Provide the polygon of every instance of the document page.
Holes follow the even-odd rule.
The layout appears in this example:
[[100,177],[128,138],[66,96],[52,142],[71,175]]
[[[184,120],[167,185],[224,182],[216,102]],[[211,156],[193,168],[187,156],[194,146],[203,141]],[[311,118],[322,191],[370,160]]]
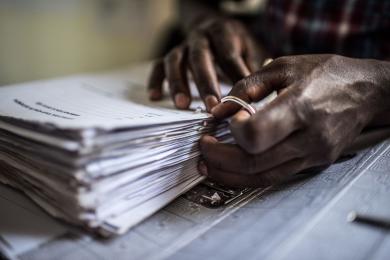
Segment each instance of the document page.
[[[54,125],[56,128],[67,129],[97,128],[107,130],[118,128],[130,128],[201,119],[209,117],[206,113],[197,113],[193,111],[185,111],[173,109],[163,108],[157,103],[152,104],[146,100],[146,88],[124,79],[96,76],[79,76],[65,79],[41,81],[13,86],[4,87],[0,88],[0,116],[21,119],[29,122]],[[137,99],[131,99],[131,94],[137,92]],[[144,97],[140,98],[141,90]]]

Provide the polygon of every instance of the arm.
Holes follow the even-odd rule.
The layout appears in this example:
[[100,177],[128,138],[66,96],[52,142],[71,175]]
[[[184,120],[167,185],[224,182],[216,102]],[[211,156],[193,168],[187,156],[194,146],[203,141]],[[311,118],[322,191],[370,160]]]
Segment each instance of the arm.
[[371,127],[375,127],[390,126],[390,110],[386,111],[384,111],[375,116],[372,121],[371,121],[369,126]]

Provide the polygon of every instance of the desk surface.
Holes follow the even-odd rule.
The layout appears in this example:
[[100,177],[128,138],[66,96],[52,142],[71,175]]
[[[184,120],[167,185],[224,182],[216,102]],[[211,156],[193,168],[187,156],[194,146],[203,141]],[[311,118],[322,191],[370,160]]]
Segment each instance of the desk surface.
[[244,199],[230,206],[212,209],[201,206],[181,197],[159,212],[123,236],[107,240],[96,239],[85,233],[67,227],[54,238],[38,247],[22,252],[17,256],[23,259],[135,259],[198,259],[203,257],[207,259],[236,259],[240,257],[249,259],[390,259],[390,232],[382,229],[346,222],[346,215],[352,210],[369,213],[380,216],[390,217],[390,139],[372,148],[362,152],[350,159],[333,165],[319,174],[291,184],[262,190],[256,190],[246,195]]

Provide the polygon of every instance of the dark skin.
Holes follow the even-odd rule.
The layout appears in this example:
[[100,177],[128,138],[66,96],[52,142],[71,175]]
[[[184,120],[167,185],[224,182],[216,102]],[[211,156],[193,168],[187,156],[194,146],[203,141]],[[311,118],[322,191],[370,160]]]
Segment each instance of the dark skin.
[[212,111],[214,116],[221,119],[234,114],[231,123],[231,131],[237,144],[222,144],[209,135],[201,139],[201,148],[204,159],[199,166],[201,173],[230,186],[266,186],[285,181],[303,170],[313,167],[332,164],[345,151],[356,143],[362,130],[366,127],[377,117],[390,109],[390,63],[373,60],[353,59],[335,55],[304,55],[279,58],[257,72],[238,82],[229,93],[249,102],[257,102],[276,89],[280,94],[269,104],[252,116],[233,103],[226,103],[216,106]]
[[171,97],[176,107],[180,109],[188,109],[192,99],[188,84],[187,71],[190,71],[198,89],[200,96],[206,105],[206,109],[210,112],[212,108],[219,103],[221,97],[217,70],[221,69],[223,74],[233,83],[254,72],[258,69],[265,58],[265,53],[255,42],[245,27],[239,21],[218,17],[201,19],[190,31],[186,41],[181,45],[176,47],[162,60],[157,61],[154,66],[148,84],[149,96],[151,100],[160,100],[162,97],[162,89],[163,81],[167,79]]
[[[188,88],[187,70],[191,71],[202,98],[208,110],[219,120],[232,116],[231,129],[236,144],[222,144],[212,136],[204,136],[200,142],[203,159],[199,164],[199,169],[202,174],[229,186],[262,187],[286,181],[305,169],[331,164],[345,152],[359,146],[359,142],[367,137],[362,131],[373,126],[390,125],[390,62],[375,60],[354,59],[336,55],[306,55],[281,57],[257,71],[258,65],[251,66],[252,60],[263,61],[266,53],[252,43],[247,45],[246,34],[251,39],[249,33],[234,34],[242,30],[232,28],[236,22],[212,19],[209,23],[202,23],[189,34],[187,42],[176,48],[161,62],[157,62],[152,72],[149,84],[150,97],[155,100],[162,98],[161,88],[163,80],[167,80],[176,107],[183,109],[188,108],[191,98]],[[239,97],[249,103],[259,101],[275,90],[279,92],[275,99],[252,116],[233,103],[218,104],[220,99],[217,72],[217,66],[236,83],[229,94]],[[389,132],[383,132],[381,138],[389,137]]]

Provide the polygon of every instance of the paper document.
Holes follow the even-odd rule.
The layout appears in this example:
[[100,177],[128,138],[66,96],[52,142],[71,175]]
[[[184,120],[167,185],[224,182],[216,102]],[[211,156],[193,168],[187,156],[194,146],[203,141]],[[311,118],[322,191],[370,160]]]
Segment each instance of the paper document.
[[2,87],[0,93],[0,181],[21,190],[49,213],[54,216],[105,235],[121,234],[158,210],[203,179],[197,172],[197,163],[199,155],[198,140],[205,133],[213,134],[222,141],[231,140],[226,122],[217,124],[210,115],[198,108],[203,103],[195,100],[190,111],[175,110],[170,100],[154,103],[148,101],[144,85],[134,82],[131,75],[110,73],[98,75],[84,75],[53,80],[33,82],[19,85]]

